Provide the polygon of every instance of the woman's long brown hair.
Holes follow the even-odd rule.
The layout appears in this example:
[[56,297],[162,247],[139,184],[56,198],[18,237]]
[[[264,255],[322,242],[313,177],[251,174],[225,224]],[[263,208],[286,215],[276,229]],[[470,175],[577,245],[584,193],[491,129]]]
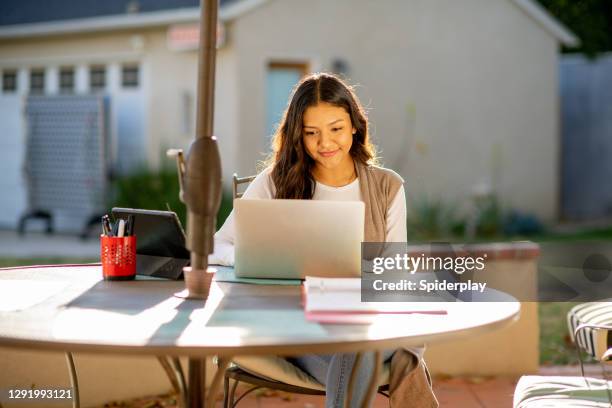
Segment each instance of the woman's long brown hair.
[[324,73],[316,73],[303,78],[294,90],[288,106],[274,135],[272,143],[273,152],[267,164],[272,165],[272,179],[276,188],[276,199],[313,199],[315,183],[310,171],[315,162],[308,154],[303,143],[303,117],[306,109],[321,102],[325,102],[345,109],[349,115],[353,126],[356,130],[350,151],[351,156],[354,161],[364,164],[376,163],[376,153],[374,145],[369,141],[367,116],[352,88],[335,75]]

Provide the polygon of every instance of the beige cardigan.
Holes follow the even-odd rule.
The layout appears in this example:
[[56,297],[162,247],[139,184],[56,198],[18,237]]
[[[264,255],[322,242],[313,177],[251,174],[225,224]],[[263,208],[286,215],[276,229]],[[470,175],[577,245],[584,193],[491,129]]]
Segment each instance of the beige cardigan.
[[370,165],[355,162],[355,166],[360,185],[361,194],[365,204],[365,221],[364,242],[384,242],[386,238],[386,217],[389,206],[404,182],[402,178],[392,170]]

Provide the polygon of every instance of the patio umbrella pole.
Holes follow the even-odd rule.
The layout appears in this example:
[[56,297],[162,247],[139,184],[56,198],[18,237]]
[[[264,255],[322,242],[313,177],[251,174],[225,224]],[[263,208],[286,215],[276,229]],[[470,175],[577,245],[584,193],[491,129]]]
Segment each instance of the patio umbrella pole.
[[[185,283],[187,291],[186,297],[196,299],[207,299],[214,269],[208,268],[208,255],[212,253],[214,248],[213,238],[216,227],[216,218],[221,199],[221,163],[216,139],[213,135],[214,99],[218,0],[201,0],[201,7],[197,97],[196,139],[190,147],[182,180],[183,198],[188,210],[187,221],[187,246],[190,251],[191,266],[184,268]],[[206,357],[189,357],[189,379],[187,397],[188,408],[205,407]],[[215,389],[210,389],[211,401],[214,401]]]
[[216,218],[221,198],[221,162],[216,139],[212,134],[213,129],[217,18],[218,0],[201,0],[201,15],[197,94],[196,138],[189,150],[183,179],[184,191],[184,200],[188,210],[187,229],[187,246],[191,252],[191,268],[185,268],[185,280],[189,298],[206,299],[214,270],[208,270],[208,255],[213,252],[213,237],[216,227]]

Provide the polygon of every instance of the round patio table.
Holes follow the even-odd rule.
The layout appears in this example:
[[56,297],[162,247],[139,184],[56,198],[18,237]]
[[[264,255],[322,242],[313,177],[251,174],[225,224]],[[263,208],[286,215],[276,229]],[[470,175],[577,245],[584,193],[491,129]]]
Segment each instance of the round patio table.
[[[204,403],[205,356],[217,356],[225,362],[238,355],[296,355],[313,353],[356,352],[388,349],[462,338],[501,328],[517,319],[520,311],[520,304],[509,296],[505,302],[483,302],[438,303],[447,314],[420,314],[380,315],[372,323],[359,325],[321,324],[305,319],[299,286],[239,284],[213,281],[208,301],[182,299],[173,295],[184,289],[184,282],[136,277],[135,281],[103,281],[100,264],[87,265],[59,265],[0,269],[0,346],[71,352],[121,353],[172,357],[185,356],[189,358],[189,405],[196,406]],[[219,369],[212,384],[219,384],[221,374]]]

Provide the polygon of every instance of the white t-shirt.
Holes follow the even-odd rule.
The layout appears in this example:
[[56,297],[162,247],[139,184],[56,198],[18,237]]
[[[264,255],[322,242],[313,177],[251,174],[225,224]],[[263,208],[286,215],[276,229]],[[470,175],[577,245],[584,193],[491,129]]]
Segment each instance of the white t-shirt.
[[[403,186],[401,186],[388,209],[386,216],[386,242],[406,242],[407,237],[406,222],[406,210],[405,191]],[[209,256],[209,264],[215,264],[229,266],[234,266],[234,241],[235,231],[233,210],[214,237],[214,253]],[[362,201],[358,178],[349,184],[341,187],[333,187],[317,182],[313,198],[315,200],[344,201]],[[274,199],[275,190],[271,175],[271,167],[263,171],[253,180],[244,193],[243,198],[256,199]]]

